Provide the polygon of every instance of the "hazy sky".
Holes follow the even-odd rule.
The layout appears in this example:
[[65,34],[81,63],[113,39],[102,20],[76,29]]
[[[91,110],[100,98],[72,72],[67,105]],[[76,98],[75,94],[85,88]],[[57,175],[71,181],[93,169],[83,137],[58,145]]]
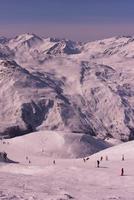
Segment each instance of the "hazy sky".
[[118,35],[134,35],[134,0],[0,0],[0,35],[11,36],[26,32],[35,33],[39,35],[55,37],[65,37],[71,39],[84,41],[104,38],[113,36]]

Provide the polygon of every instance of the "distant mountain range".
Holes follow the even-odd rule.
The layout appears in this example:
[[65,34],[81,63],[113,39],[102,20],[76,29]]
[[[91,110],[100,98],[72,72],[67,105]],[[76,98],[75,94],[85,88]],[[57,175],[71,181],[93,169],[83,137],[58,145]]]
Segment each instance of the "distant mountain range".
[[125,141],[130,140],[134,138],[134,37],[128,36],[115,37],[107,39],[86,43],[76,42],[64,39],[49,38],[45,39],[33,34],[24,34],[13,38],[0,37],[0,135],[4,137],[12,137],[24,134],[38,130],[51,130],[78,133],[85,133],[102,139],[113,138]]

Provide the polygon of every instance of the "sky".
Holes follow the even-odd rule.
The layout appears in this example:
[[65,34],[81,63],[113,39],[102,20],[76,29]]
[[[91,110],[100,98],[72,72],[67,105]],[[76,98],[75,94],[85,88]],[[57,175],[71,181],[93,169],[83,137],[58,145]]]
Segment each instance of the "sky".
[[0,0],[0,35],[4,35],[9,37],[24,33],[34,33],[41,36],[48,37],[54,37],[67,38],[75,40],[84,41],[89,41],[93,40],[106,38],[119,35],[134,35],[134,0]]

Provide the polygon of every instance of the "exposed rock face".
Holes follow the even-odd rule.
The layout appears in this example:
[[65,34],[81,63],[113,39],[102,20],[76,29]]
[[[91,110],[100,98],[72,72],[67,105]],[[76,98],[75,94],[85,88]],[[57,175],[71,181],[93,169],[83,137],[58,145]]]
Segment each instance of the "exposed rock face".
[[19,163],[15,161],[9,159],[6,152],[0,152],[0,162],[9,163]]
[[0,134],[6,137],[13,137],[37,130],[58,130],[85,133],[102,138],[111,137],[125,141],[134,138],[134,71],[133,67],[134,63],[133,56],[134,58],[133,37],[120,37],[114,38],[82,44],[68,40],[62,40],[50,38],[45,39],[34,35],[24,34],[12,39],[8,39],[4,38],[0,39],[0,111]]

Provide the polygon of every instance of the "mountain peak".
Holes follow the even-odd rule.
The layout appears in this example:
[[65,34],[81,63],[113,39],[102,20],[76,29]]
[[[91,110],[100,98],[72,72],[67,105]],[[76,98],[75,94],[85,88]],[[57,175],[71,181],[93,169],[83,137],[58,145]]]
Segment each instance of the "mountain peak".
[[29,40],[34,38],[39,39],[41,40],[42,39],[38,36],[34,34],[27,33],[19,35],[14,38],[15,40],[20,41],[20,40],[23,41]]
[[42,38],[41,38],[38,36],[34,34],[26,33],[27,34],[22,34],[17,36],[9,41],[9,46],[12,50],[13,49],[17,47],[24,46],[22,45],[26,46],[25,45],[31,48],[31,47],[35,45],[43,43],[42,42]]

